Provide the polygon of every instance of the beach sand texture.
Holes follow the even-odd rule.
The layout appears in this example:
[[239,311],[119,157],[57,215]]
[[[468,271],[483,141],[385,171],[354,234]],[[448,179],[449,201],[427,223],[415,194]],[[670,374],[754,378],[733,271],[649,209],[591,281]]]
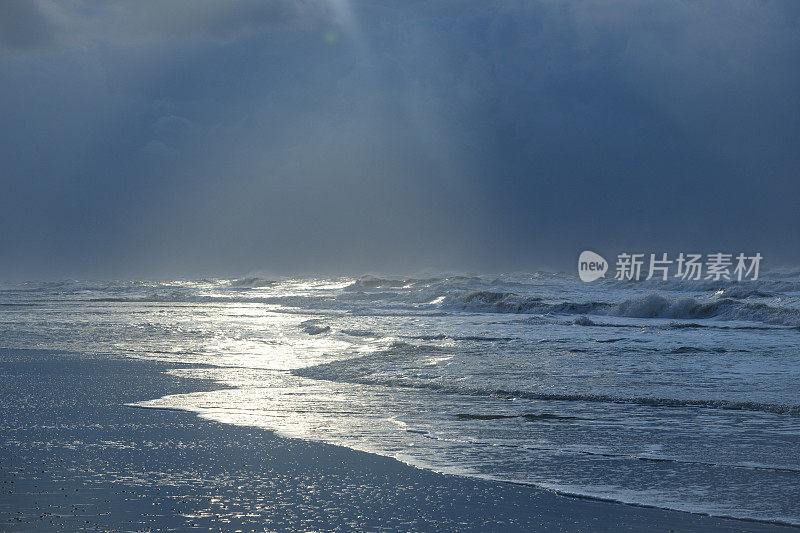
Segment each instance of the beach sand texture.
[[223,425],[185,412],[130,408],[124,404],[142,400],[153,394],[170,394],[220,388],[211,382],[184,379],[162,373],[176,364],[42,351],[0,349],[0,372],[3,383],[0,425],[0,531],[85,530],[139,531],[148,529],[171,530],[433,530],[642,531],[790,531],[794,528],[566,497],[532,487],[439,474],[407,466],[395,460],[330,445],[282,438],[261,429]]

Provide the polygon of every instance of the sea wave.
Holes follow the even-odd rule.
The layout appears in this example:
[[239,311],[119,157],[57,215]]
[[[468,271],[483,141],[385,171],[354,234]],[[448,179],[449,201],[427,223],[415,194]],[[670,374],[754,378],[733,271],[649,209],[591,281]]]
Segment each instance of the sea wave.
[[348,335],[356,337],[380,337],[381,334],[372,330],[366,329],[342,329],[341,332]]
[[447,275],[441,275],[415,278],[411,277],[381,277],[369,275],[362,276],[345,288],[349,290],[382,289],[403,289],[427,287],[433,285],[442,286],[461,285],[472,282],[480,282],[482,278],[478,276],[474,276],[459,274],[449,274]]
[[270,287],[276,285],[278,282],[257,277],[246,277],[232,280],[227,284],[233,288],[253,288]]
[[[641,396],[627,396],[610,394],[557,392],[503,388],[441,381],[421,380],[401,370],[408,367],[417,367],[423,359],[435,359],[449,355],[448,349],[435,345],[418,345],[396,340],[388,349],[353,358],[334,361],[297,369],[291,372],[297,376],[327,381],[428,390],[458,395],[565,402],[629,404],[661,408],[701,408],[760,412],[785,415],[800,416],[800,405],[731,400],[720,398],[672,398]],[[681,347],[676,353],[690,352],[692,347]]]
[[377,289],[406,288],[414,286],[428,285],[442,280],[442,278],[433,277],[431,278],[401,278],[379,277],[367,275],[357,279],[346,288],[350,290],[367,289]]
[[[724,291],[727,296],[745,298],[770,297],[781,293],[800,292],[800,281],[797,277],[771,276],[764,275],[757,280],[742,281],[730,280],[697,280],[687,279],[649,280],[631,281],[627,280],[605,279],[598,281],[598,285],[613,289],[637,288],[647,290],[673,292],[715,292]],[[740,296],[732,296],[737,293]]]
[[[714,318],[724,320],[736,320],[758,322],[768,324],[790,326],[800,326],[800,308],[774,306],[763,302],[742,301],[734,298],[721,298],[705,300],[690,297],[672,298],[656,293],[651,293],[630,298],[616,303],[599,301],[577,302],[570,301],[560,302],[550,302],[538,297],[522,296],[512,292],[476,291],[464,295],[450,296],[443,304],[469,310],[485,312],[530,314],[561,314],[602,315],[635,318],[660,318],[685,320]],[[581,317],[574,322],[578,325],[593,325],[591,319]]]
[[767,403],[718,399],[700,399],[622,396],[603,394],[554,393],[525,390],[460,386],[440,382],[420,381],[404,377],[390,378],[373,373],[374,368],[368,367],[356,368],[348,365],[346,360],[298,369],[291,372],[297,376],[320,380],[427,390],[459,395],[561,402],[628,404],[657,408],[701,408],[721,410],[747,411],[796,416],[800,416],[800,405]]
[[295,305],[313,301],[311,297],[297,296],[263,296],[257,297],[237,296],[205,295],[180,292],[164,292],[154,293],[138,296],[121,296],[89,298],[88,302],[103,303],[173,303],[178,304],[182,303],[225,304],[262,304]]
[[331,327],[323,323],[317,319],[312,319],[303,322],[299,324],[299,327],[306,333],[310,335],[318,335],[331,332]]

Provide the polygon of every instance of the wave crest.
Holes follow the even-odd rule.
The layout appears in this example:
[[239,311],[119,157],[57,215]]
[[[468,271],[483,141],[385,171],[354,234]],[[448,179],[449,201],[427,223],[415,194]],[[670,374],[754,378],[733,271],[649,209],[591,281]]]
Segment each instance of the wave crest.
[[244,277],[246,278],[241,278],[230,281],[228,285],[233,288],[253,288],[270,287],[276,285],[276,281],[261,278],[257,277]]
[[[563,314],[600,315],[636,318],[658,318],[686,320],[715,318],[725,320],[737,320],[796,327],[800,326],[800,309],[774,306],[761,302],[743,301],[733,298],[721,298],[716,300],[704,301],[689,297],[677,298],[670,298],[657,293],[652,293],[627,299],[618,303],[596,301],[582,302],[546,302],[537,297],[525,297],[509,292],[476,291],[450,300],[448,304],[483,312],[534,314]],[[589,322],[578,320],[578,325],[589,325]]]

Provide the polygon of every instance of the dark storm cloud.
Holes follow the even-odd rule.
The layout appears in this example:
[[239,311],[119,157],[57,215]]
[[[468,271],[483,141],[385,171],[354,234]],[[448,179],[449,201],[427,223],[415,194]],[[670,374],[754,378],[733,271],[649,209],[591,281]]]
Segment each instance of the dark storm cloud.
[[286,271],[405,270],[428,266],[490,269],[568,266],[583,247],[614,251],[622,248],[760,251],[782,261],[800,261],[795,237],[800,225],[795,199],[800,191],[800,39],[798,9],[793,2],[635,2],[263,1],[230,2],[173,0],[156,2],[29,2],[12,27],[41,25],[26,47],[3,32],[0,149],[3,166],[1,207],[3,271],[7,276],[197,274],[232,273],[254,269]]
[[143,39],[174,36],[181,37],[206,38],[228,40],[249,32],[295,24],[312,15],[314,10],[313,4],[295,0],[231,0],[227,1],[211,0],[139,0],[135,2],[124,0],[84,0],[72,2],[73,14],[96,19],[83,26],[89,35],[94,32],[111,40],[121,40],[138,41]]
[[49,44],[51,40],[51,30],[49,22],[39,9],[36,3],[29,0],[3,0],[0,4],[0,48],[31,48]]

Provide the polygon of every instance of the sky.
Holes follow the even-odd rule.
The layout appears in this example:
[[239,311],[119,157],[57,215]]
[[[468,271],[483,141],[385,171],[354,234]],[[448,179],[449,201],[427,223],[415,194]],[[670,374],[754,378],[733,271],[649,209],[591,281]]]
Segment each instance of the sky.
[[0,0],[0,279],[229,276],[258,271],[283,274],[406,273],[427,269],[478,271],[571,269],[584,248],[602,252],[761,252],[765,266],[800,264],[800,3],[795,1],[559,0]]

